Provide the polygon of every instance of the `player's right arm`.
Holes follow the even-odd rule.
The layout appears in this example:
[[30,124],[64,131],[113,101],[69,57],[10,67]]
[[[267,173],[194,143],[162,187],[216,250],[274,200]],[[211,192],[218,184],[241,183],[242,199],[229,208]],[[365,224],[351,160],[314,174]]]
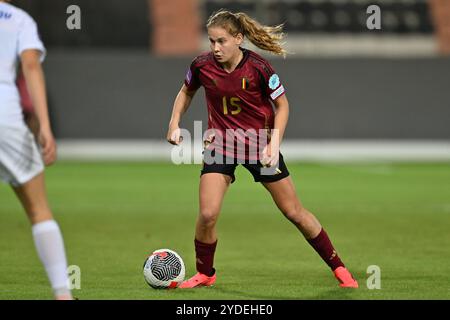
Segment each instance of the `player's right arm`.
[[182,138],[180,132],[179,124],[181,120],[182,115],[187,111],[196,92],[196,90],[189,90],[187,86],[184,83],[176,97],[173,107],[171,118],[169,123],[169,127],[167,135],[167,141],[173,145],[177,145],[182,142]]

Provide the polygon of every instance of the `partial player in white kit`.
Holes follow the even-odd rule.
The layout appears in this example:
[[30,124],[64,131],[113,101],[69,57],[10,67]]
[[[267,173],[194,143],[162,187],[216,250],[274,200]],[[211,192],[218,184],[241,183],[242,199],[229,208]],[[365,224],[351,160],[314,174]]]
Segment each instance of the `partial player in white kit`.
[[[36,23],[27,13],[4,0],[0,0],[0,174],[0,178],[11,185],[25,210],[32,225],[32,232],[35,245],[39,256],[45,268],[56,299],[73,299],[68,284],[67,263],[63,239],[58,225],[54,219],[47,200],[44,177],[44,165],[51,165],[56,159],[56,145],[51,129],[49,120],[44,76],[41,64],[45,56],[46,51],[38,35]],[[17,66],[20,62],[40,126],[37,138],[41,148],[37,146],[34,137],[24,122],[18,90],[15,83]]]

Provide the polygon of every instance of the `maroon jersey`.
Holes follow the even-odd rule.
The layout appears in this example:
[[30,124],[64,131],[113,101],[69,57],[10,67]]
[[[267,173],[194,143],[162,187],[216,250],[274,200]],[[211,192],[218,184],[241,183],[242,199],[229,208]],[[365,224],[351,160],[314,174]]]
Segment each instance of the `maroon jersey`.
[[230,73],[224,70],[211,52],[203,54],[194,59],[186,75],[185,84],[189,91],[197,90],[202,85],[205,89],[208,112],[208,132],[214,132],[214,141],[210,146],[220,153],[234,158],[259,159],[258,145],[262,139],[262,131],[267,138],[267,132],[274,127],[274,110],[271,102],[284,94],[285,90],[277,75],[268,61],[252,51],[240,48],[243,52],[243,58],[236,68]]

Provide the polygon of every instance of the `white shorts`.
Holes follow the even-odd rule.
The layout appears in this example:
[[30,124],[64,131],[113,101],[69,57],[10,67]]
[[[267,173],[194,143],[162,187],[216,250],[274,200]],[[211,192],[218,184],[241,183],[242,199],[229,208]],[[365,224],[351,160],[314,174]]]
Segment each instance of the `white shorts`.
[[0,125],[0,179],[14,186],[19,186],[24,184],[39,174],[44,170],[44,166],[41,154],[39,150],[33,135],[24,122],[23,124],[16,124],[13,126],[8,126]]

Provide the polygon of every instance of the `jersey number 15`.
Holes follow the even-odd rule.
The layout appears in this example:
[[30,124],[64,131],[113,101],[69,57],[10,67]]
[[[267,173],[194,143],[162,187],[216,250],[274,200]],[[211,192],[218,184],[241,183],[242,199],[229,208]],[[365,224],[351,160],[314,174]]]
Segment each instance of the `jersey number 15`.
[[[223,111],[225,115],[228,115],[230,111],[231,115],[236,115],[240,113],[242,109],[238,102],[240,102],[240,99],[236,97],[231,97],[229,100],[229,104],[228,104],[226,95],[225,97],[224,95],[222,102],[223,102]],[[227,106],[230,105],[230,107]]]

